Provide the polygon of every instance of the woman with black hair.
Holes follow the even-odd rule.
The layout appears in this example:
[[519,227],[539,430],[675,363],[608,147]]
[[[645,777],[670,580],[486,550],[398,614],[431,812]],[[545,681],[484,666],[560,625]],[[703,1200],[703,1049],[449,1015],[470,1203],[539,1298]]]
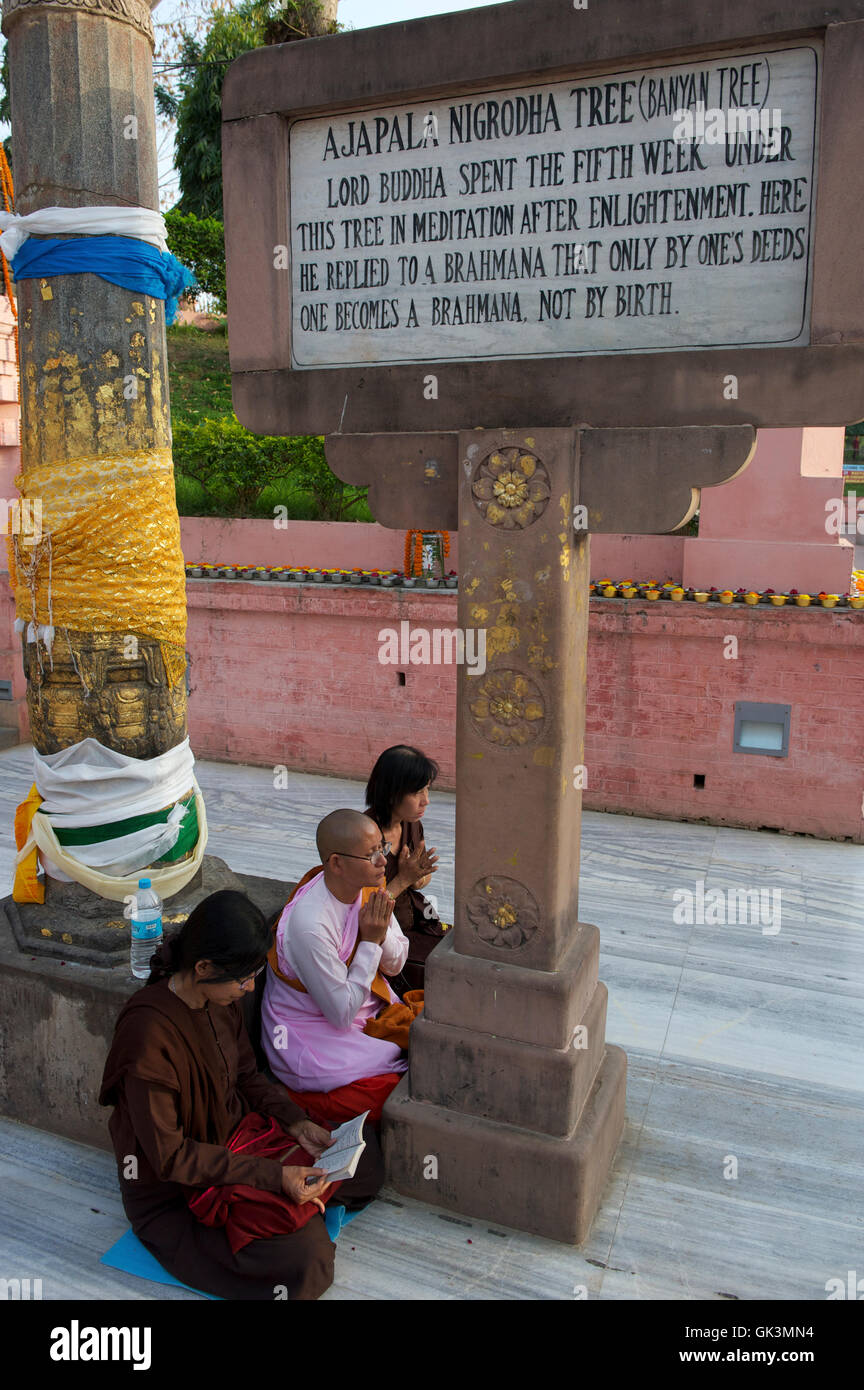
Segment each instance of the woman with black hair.
[[[321,1214],[330,1189],[319,1168],[282,1164],[297,1143],[315,1161],[331,1141],[327,1130],[311,1121],[282,1088],[259,1074],[238,1005],[265,967],[272,936],[261,911],[241,893],[223,889],[197,904],[183,927],[154,954],[148,983],[130,997],[119,1015],[102,1082],[99,1104],[115,1106],[109,1127],[117,1158],[122,1200],[135,1234],[168,1271],[190,1287],[229,1299],[316,1299],[333,1281],[334,1250]],[[371,1133],[354,1178],[339,1185],[339,1201],[351,1206],[372,1198],[384,1179],[379,1149]],[[220,1225],[211,1224],[214,1205],[221,1209]]]
[[429,803],[429,789],[438,776],[439,766],[418,749],[407,745],[396,745],[382,752],[374,766],[366,788],[367,814],[379,825],[385,842],[390,846],[386,867],[387,888],[395,899],[393,913],[409,942],[408,958],[400,976],[390,982],[399,994],[424,988],[426,958],[447,929],[441,922],[433,906],[421,893],[437,868],[437,852],[424,844],[422,818]]

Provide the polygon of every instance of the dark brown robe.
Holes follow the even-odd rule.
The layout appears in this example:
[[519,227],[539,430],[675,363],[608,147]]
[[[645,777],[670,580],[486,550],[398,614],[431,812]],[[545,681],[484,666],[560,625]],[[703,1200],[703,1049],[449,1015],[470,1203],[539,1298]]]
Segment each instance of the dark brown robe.
[[[281,1087],[259,1073],[237,1004],[192,1009],[172,992],[166,980],[139,989],[127,1002],[119,1015],[103,1078],[99,1104],[115,1106],[109,1125],[116,1156],[123,1204],[136,1235],[170,1274],[194,1288],[229,1299],[316,1299],[333,1281],[334,1248],[319,1214],[297,1233],[256,1240],[233,1255],[223,1229],[203,1226],[187,1207],[188,1196],[209,1186],[240,1183],[274,1192],[281,1191],[281,1165],[277,1160],[231,1154],[224,1144],[246,1112],[270,1115],[286,1129],[306,1116]],[[373,1196],[384,1181],[380,1153],[373,1134],[366,1134],[367,1146],[354,1178],[339,1189],[337,1201],[350,1205]]]
[[[425,962],[434,947],[445,933],[437,915],[428,917],[424,914],[428,904],[422,891],[410,886],[397,896],[394,905],[394,914],[399,925],[409,942],[409,953],[401,974],[390,981],[391,987],[401,996],[412,990],[425,989]],[[402,823],[402,836],[400,847],[407,846],[412,852],[424,839],[422,821]],[[387,855],[386,878],[388,884],[399,872],[399,856],[391,853]]]

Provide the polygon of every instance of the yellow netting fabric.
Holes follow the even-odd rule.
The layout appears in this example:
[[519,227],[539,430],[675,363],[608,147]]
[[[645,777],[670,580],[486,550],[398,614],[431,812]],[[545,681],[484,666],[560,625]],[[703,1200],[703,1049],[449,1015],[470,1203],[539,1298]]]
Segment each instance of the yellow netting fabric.
[[138,633],[183,650],[186,630],[185,577],[170,450],[137,451],[121,456],[77,458],[60,465],[33,467],[15,480],[24,497],[41,500],[41,539],[29,545],[26,534],[13,536],[14,565],[9,568],[18,617],[29,623],[84,632],[108,631]]

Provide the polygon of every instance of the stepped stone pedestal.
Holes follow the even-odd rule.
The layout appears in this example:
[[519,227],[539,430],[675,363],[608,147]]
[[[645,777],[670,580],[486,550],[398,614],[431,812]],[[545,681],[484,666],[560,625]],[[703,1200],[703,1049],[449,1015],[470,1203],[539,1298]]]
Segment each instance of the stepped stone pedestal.
[[[65,917],[56,901],[49,918],[57,933],[40,941],[32,927],[32,911],[7,899],[0,902],[0,1115],[84,1143],[111,1150],[107,1126],[110,1110],[99,1107],[97,1098],[118,1012],[131,994],[142,986],[129,971],[129,925],[121,919],[123,929],[111,930],[106,920],[85,914],[71,891],[81,885],[56,885],[68,893]],[[203,897],[226,886],[247,893],[268,917],[286,902],[294,883],[232,872],[223,860],[207,855],[195,880],[166,904],[168,931]],[[247,1027],[253,1032],[256,999],[251,994],[244,999]],[[119,906],[94,898],[105,912]],[[20,911],[29,928],[22,940]]]
[[486,630],[487,666],[481,675],[459,670],[457,741],[456,908],[454,929],[428,958],[425,1012],[413,1027],[409,1071],[384,1108],[384,1143],[389,1182],[400,1192],[432,1204],[572,1243],[584,1241],[596,1213],[625,1120],[626,1055],[605,1043],[606,989],[598,980],[599,932],[578,920],[578,885],[588,601],[588,536],[573,531],[573,507],[579,496],[579,431],[543,429],[460,433],[460,627]]

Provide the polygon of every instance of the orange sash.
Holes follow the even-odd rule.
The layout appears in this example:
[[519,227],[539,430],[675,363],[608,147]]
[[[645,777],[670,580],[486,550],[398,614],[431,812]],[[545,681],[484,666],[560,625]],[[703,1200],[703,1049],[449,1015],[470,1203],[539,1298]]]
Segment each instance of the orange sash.
[[[16,903],[45,903],[45,883],[39,881],[38,849],[35,845],[25,858],[16,864],[12,898]],[[25,799],[15,810],[14,829],[16,845],[19,851],[23,850],[29,839],[32,820],[42,801],[34,783]]]

